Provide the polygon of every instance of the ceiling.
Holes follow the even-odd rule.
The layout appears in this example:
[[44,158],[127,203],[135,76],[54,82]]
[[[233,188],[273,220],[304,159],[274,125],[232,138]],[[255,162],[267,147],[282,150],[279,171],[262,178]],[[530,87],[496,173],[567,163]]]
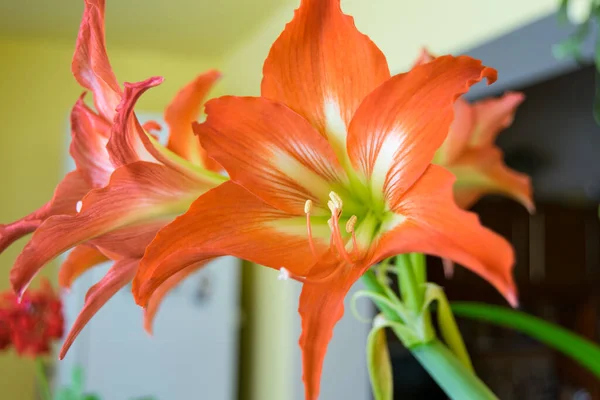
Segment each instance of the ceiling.
[[[203,53],[208,57],[217,57],[232,47],[278,10],[281,5],[299,2],[295,0],[107,0],[106,20],[107,28],[107,39],[111,46],[140,48],[182,53],[186,52]],[[1,0],[0,5],[0,35],[27,37],[49,37],[54,39],[74,41],[83,9],[83,0]]]

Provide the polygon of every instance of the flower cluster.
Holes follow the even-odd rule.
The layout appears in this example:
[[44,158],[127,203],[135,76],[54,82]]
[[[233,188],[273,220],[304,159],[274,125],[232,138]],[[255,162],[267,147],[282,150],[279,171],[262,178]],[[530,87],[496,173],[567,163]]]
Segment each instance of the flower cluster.
[[532,208],[529,179],[506,170],[499,151],[492,146],[494,136],[511,121],[520,96],[498,101],[498,107],[468,106],[459,99],[475,82],[497,80],[495,70],[468,56],[444,56],[420,60],[409,72],[392,76],[383,52],[355,27],[353,19],[342,12],[339,0],[303,0],[293,19],[276,40],[264,64],[260,97],[223,96],[205,103],[206,120],[198,123],[205,96],[220,75],[214,70],[200,75],[178,93],[165,112],[170,137],[166,147],[155,140],[156,123],[140,124],[133,110],[142,93],[163,81],[156,77],[121,87],[111,67],[104,39],[104,0],[85,0],[85,7],[71,70],[79,84],[93,95],[94,110],[80,98],[73,107],[71,153],[77,167],[58,185],[53,199],[40,209],[13,223],[0,226],[0,251],[25,234],[34,233],[12,268],[10,279],[15,292],[26,300],[28,284],[50,260],[73,248],[60,270],[59,283],[66,288],[86,270],[103,261],[115,262],[104,278],[89,290],[84,307],[64,344],[61,358],[89,319],[119,290],[131,282],[134,299],[146,310],[147,330],[165,293],[215,257],[232,255],[282,272],[282,276],[303,282],[299,311],[302,321],[301,347],[307,400],[318,398],[322,365],[334,327],[343,314],[343,301],[351,286],[374,265],[391,256],[408,253],[429,253],[463,265],[487,280],[514,306],[518,299],[512,275],[514,256],[509,242],[481,225],[476,215],[463,210],[486,192],[506,193]]
[[0,294],[0,349],[5,350],[14,347],[18,354],[35,357],[49,353],[53,341],[62,338],[64,331],[64,321],[61,301],[48,282],[43,280],[40,289],[27,291],[20,300],[12,291]]

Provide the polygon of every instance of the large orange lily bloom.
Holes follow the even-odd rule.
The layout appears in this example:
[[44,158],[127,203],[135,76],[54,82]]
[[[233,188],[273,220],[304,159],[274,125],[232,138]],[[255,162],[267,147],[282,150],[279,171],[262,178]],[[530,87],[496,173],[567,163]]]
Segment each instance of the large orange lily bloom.
[[302,320],[301,339],[306,399],[318,398],[322,364],[334,326],[343,314],[343,298],[358,278],[374,264],[390,256],[408,252],[421,252],[446,257],[470,268],[494,285],[514,305],[517,293],[511,276],[514,254],[507,241],[480,225],[475,215],[459,209],[452,197],[453,174],[430,162],[443,142],[453,118],[453,102],[473,84],[484,78],[494,82],[497,72],[468,57],[443,57],[391,78],[385,57],[370,39],[356,30],[352,18],[342,13],[339,0],[303,0],[292,21],[273,45],[264,66],[261,97],[224,97],[207,102],[205,123],[194,126],[207,153],[225,168],[232,179],[198,198],[186,213],[161,230],[147,249],[133,282],[134,297],[144,307],[165,281],[200,262],[220,255],[232,255],[282,271],[282,276],[304,281],[299,309]]
[[[104,42],[104,0],[86,0],[73,62],[73,72],[79,83],[93,94],[96,113],[79,100],[72,113],[73,139],[71,151],[78,169],[66,177],[73,175],[85,178],[84,193],[68,190],[69,208],[64,211],[47,214],[39,222],[31,239],[17,259],[11,272],[11,283],[16,292],[22,294],[35,275],[47,262],[76,245],[59,272],[59,284],[68,288],[74,280],[89,268],[108,259],[116,261],[104,278],[89,290],[84,306],[64,344],[61,358],[89,319],[120,289],[131,281],[146,247],[159,229],[183,212],[199,195],[224,182],[226,178],[212,171],[222,168],[209,159],[191,130],[191,122],[197,118],[207,93],[219,77],[219,73],[213,71],[200,75],[177,94],[164,113],[170,135],[167,147],[163,147],[140,125],[133,111],[136,102],[145,90],[162,82],[162,78],[152,78],[136,84],[125,84],[125,90],[121,90],[110,65]],[[179,283],[176,276],[156,294],[146,315],[146,324],[149,329],[156,310],[167,289]],[[150,123],[145,129],[156,129],[156,124]],[[63,181],[56,193],[62,193]],[[55,199],[65,201],[57,195]]]
[[[462,98],[457,99],[454,108],[454,119],[446,139],[435,155],[434,162],[447,168],[457,177],[454,187],[455,199],[461,207],[468,209],[486,194],[499,194],[511,197],[533,212],[535,208],[532,197],[532,187],[530,177],[509,168],[503,163],[503,153],[494,143],[498,134],[512,124],[517,108],[525,99],[524,93],[509,92],[498,98],[490,98],[471,103]],[[431,62],[435,57],[424,48],[416,64]]]

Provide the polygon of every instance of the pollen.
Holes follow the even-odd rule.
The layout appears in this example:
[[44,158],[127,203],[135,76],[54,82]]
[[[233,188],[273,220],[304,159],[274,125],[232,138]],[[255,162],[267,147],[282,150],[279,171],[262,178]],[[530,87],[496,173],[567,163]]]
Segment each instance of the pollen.
[[79,213],[81,211],[82,207],[82,202],[81,200],[76,203],[76,212]]

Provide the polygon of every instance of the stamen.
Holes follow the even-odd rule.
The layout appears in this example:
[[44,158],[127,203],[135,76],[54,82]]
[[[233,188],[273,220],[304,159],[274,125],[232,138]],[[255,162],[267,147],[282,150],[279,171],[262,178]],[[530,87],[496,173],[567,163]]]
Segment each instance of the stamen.
[[82,207],[82,202],[81,200],[76,203],[76,212],[79,213],[81,211]]
[[343,266],[340,266],[340,268],[335,268],[332,272],[327,275],[323,277],[318,279],[314,279],[296,275],[292,273],[284,267],[280,267],[280,272],[278,276],[278,280],[287,280],[292,279],[299,282],[303,283],[318,284],[325,283],[331,280],[337,276],[340,272]]
[[346,224],[346,232],[348,233],[352,233],[354,230],[355,225],[357,221],[357,219],[356,215],[352,215],[349,219]]
[[312,208],[312,201],[308,199],[305,203],[304,210],[306,214],[307,233],[309,245],[312,253],[315,260],[318,258],[317,255],[312,235],[312,229],[310,219],[310,212]]
[[327,204],[332,214],[336,214],[340,211],[339,210],[336,206],[334,202],[330,200]]
[[352,215],[346,224],[346,232],[352,234],[353,249],[353,253],[356,255],[358,251],[358,247],[357,242],[355,231],[355,227],[357,220],[357,219],[356,215]]
[[310,213],[312,209],[312,201],[310,200],[306,200],[304,207],[304,210],[305,214],[310,214]]
[[334,213],[331,220],[332,222],[330,226],[332,229],[332,237],[334,241],[336,247],[340,256],[351,265],[355,264],[354,263],[351,258],[345,247],[339,228],[339,216]]
[[334,204],[337,209],[340,210],[343,208],[343,202],[341,198],[338,194],[333,191],[332,190],[329,194],[329,196],[331,200]]

